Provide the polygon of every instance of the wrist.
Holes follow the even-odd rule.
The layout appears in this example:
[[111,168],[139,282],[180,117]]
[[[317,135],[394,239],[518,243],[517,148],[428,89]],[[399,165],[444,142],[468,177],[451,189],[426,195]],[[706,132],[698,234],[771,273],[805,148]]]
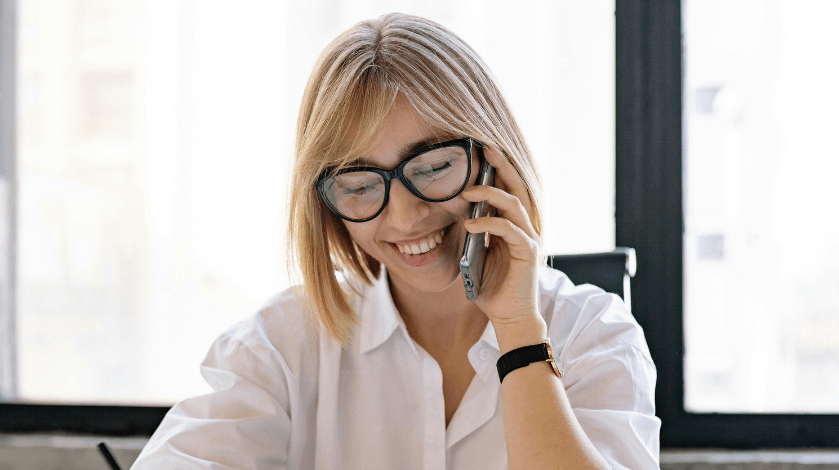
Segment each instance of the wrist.
[[547,338],[547,327],[543,318],[536,311],[532,314],[515,319],[502,322],[493,322],[493,326],[498,341],[500,353],[503,354],[519,347],[528,346],[539,343]]

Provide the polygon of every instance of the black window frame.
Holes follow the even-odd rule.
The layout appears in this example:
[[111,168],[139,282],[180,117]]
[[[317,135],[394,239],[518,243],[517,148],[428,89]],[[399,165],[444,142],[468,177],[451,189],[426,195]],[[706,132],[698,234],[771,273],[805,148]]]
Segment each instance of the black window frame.
[[[683,336],[682,73],[681,0],[616,0],[616,208],[615,213],[616,245],[636,248],[638,269],[631,281],[633,312],[644,330],[659,377],[656,392],[657,415],[662,419],[661,448],[720,448],[739,449],[774,448],[839,447],[839,415],[748,414],[690,413],[684,410]],[[170,407],[0,403],[0,433],[19,432],[63,432],[114,436],[151,435]],[[0,0],[2,50],[14,50],[14,28],[15,0]],[[0,114],[2,146],[13,150],[14,106],[3,105]],[[7,59],[0,67],[5,78],[14,77],[14,64]],[[14,86],[4,87],[3,98],[13,96]]]
[[616,0],[616,245],[636,248],[638,270],[631,282],[633,312],[644,330],[658,373],[656,396],[657,415],[662,419],[661,448],[727,448],[731,449],[839,447],[839,414],[766,414],[690,413],[684,409],[683,252],[683,213],[682,114],[683,56],[681,0]]

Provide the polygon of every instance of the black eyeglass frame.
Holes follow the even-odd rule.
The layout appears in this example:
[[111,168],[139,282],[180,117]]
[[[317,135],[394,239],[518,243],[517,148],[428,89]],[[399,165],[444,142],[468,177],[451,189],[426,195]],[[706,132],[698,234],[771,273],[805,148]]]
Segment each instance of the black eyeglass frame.
[[[398,179],[413,194],[425,202],[445,202],[458,196],[467,186],[471,177],[472,159],[472,145],[478,147],[477,155],[479,160],[479,166],[483,159],[482,144],[466,137],[433,144],[429,145],[418,150],[403,160],[396,168],[389,170],[368,166],[361,166],[345,168],[333,173],[328,170],[323,172],[317,181],[316,185],[319,196],[326,206],[337,216],[350,222],[359,223],[369,221],[377,217],[384,209],[389,201],[390,183],[392,179]],[[464,149],[467,155],[468,166],[463,185],[451,196],[441,199],[433,199],[423,196],[404,175],[404,168],[409,162],[427,152],[447,147],[460,147]],[[383,178],[385,185],[383,202],[379,210],[372,216],[362,219],[353,219],[345,216],[330,204],[329,200],[324,192],[323,185],[326,180],[335,176],[348,173],[365,171],[377,173]]]

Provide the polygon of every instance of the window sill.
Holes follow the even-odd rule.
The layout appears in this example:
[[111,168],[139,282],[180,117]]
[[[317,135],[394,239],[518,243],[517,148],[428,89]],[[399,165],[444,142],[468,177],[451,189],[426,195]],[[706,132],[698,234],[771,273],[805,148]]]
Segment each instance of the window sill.
[[[61,468],[65,470],[88,470],[92,468],[105,468],[104,460],[96,448],[99,442],[105,441],[122,467],[127,470],[137,457],[147,441],[146,437],[105,437],[47,434],[0,434],[0,468]],[[839,470],[839,450],[829,449],[740,451],[695,449],[668,449],[661,452],[661,470],[768,470],[772,469],[787,470]]]
[[0,469],[39,469],[60,468],[64,470],[87,470],[107,467],[105,460],[96,447],[101,442],[106,442],[115,458],[123,469],[127,470],[136,459],[148,439],[144,437],[123,438],[51,434],[0,434]]
[[661,470],[767,470],[772,469],[795,470],[799,469],[814,470],[839,470],[839,450],[829,449],[808,449],[804,450],[796,449],[758,450],[752,451],[713,449],[669,449],[661,451]]

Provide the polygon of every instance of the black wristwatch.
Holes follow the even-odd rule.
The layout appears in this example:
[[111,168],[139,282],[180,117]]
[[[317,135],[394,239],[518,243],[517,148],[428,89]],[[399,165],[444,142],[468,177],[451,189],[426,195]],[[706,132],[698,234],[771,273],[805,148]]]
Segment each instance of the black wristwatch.
[[534,345],[517,348],[506,353],[499,358],[497,362],[497,368],[500,380],[503,384],[504,377],[509,373],[519,368],[524,367],[532,363],[545,361],[549,362],[554,372],[559,378],[563,378],[563,372],[561,367],[555,360],[552,349],[550,345],[550,340],[545,340],[540,343]]

